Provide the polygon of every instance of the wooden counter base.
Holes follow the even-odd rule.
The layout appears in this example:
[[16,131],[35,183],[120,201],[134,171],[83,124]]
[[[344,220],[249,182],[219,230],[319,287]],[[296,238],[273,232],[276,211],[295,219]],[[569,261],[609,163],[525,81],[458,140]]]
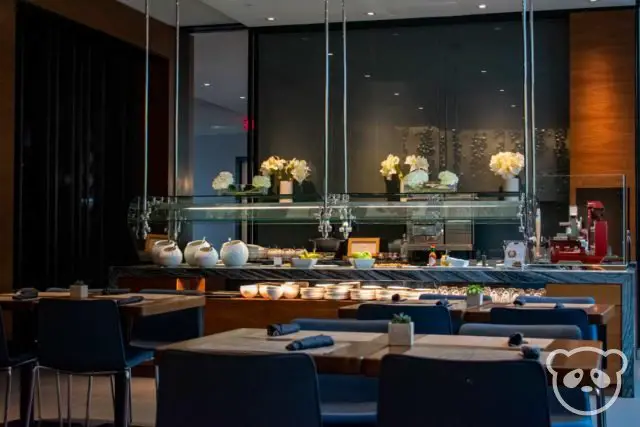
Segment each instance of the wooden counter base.
[[271,323],[287,323],[296,318],[316,318],[337,319],[339,308],[344,306],[353,305],[352,301],[299,300],[301,299],[289,300],[284,299],[273,301],[257,297],[252,299],[237,298],[227,299],[207,299],[205,313],[205,335],[217,333],[242,328],[264,328]]

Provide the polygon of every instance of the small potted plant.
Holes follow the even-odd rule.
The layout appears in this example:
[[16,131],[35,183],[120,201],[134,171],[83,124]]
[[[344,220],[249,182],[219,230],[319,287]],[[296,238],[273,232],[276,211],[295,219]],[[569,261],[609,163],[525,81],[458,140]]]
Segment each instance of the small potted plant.
[[467,306],[470,307],[481,306],[483,303],[484,286],[477,284],[471,284],[467,289],[466,294],[466,298]]
[[389,324],[388,330],[389,346],[412,346],[414,341],[414,324],[411,320],[410,316],[401,313],[399,314],[395,314]]

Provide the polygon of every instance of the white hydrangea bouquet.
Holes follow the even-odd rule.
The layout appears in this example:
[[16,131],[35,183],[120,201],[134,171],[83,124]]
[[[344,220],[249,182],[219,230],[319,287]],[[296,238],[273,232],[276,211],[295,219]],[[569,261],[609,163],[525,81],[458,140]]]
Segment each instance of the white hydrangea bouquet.
[[521,153],[507,152],[501,152],[492,156],[489,165],[492,172],[506,180],[514,178],[522,171],[525,161],[524,157]]
[[301,184],[311,175],[311,168],[306,160],[299,160],[295,158],[291,160],[287,160],[276,156],[272,156],[262,162],[260,170],[263,177],[270,177],[272,176],[281,181],[290,181],[294,180],[300,184]]
[[271,181],[268,177],[260,176],[254,176],[251,186],[243,185],[236,185],[234,177],[232,173],[227,171],[223,171],[218,174],[212,183],[212,188],[217,191],[221,195],[241,195],[266,194],[267,190],[271,187]]

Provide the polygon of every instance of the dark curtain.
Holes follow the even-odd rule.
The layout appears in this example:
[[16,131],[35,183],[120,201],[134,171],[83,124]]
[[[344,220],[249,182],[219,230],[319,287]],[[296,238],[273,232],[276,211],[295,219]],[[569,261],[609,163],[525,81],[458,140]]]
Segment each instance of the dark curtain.
[[42,289],[51,286],[67,287],[76,280],[82,280],[95,288],[106,285],[109,265],[134,263],[137,259],[127,223],[127,213],[130,201],[142,192],[144,93],[144,52],[123,42],[33,6],[21,3],[18,12],[18,42],[16,154],[16,180],[15,287],[33,286]]

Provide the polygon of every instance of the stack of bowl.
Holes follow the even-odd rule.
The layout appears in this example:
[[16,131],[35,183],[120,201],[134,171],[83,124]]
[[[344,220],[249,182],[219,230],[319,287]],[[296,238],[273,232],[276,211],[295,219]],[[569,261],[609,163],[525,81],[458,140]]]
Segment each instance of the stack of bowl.
[[300,295],[302,299],[309,300],[318,300],[323,299],[325,292],[325,287],[319,287],[314,287],[300,288]]
[[344,300],[349,299],[350,288],[338,286],[327,288],[324,295],[324,299],[331,300]]
[[264,282],[259,284],[258,285],[258,289],[260,296],[261,296],[266,299],[270,299],[268,293],[268,289],[274,287],[280,287],[280,284],[276,282]]
[[252,285],[245,285],[240,287],[240,291],[241,295],[245,298],[254,298],[258,293],[258,285],[254,284]]
[[282,287],[284,291],[284,297],[287,299],[296,299],[300,291],[300,285],[295,283],[296,282],[285,282],[282,286]]
[[357,301],[368,301],[376,299],[376,289],[350,289],[350,299]]

